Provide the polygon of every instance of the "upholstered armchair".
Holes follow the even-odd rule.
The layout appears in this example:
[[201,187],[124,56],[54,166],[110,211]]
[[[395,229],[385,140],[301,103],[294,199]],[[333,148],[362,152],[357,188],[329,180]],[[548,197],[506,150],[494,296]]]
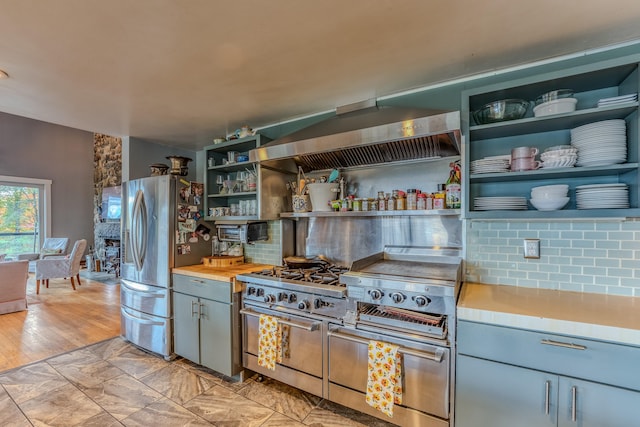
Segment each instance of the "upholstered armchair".
[[0,262],[0,314],[10,313],[27,309],[27,305],[26,292],[28,276],[28,261],[24,260],[20,261],[12,261]]
[[45,239],[41,251],[37,253],[26,253],[17,255],[17,260],[26,260],[33,261],[38,259],[42,259],[48,256],[58,256],[65,255],[68,248],[69,242],[69,238],[56,238],[50,237]]
[[49,256],[35,261],[36,294],[39,294],[41,280],[48,289],[49,279],[62,278],[70,278],[71,283],[73,290],[76,290],[75,283],[75,278],[81,286],[79,273],[81,261],[87,245],[86,239],[76,241],[69,255],[64,257],[58,256]]

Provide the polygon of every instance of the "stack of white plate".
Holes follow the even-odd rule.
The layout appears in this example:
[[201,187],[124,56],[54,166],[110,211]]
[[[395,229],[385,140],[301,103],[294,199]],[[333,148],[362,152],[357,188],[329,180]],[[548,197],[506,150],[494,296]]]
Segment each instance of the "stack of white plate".
[[571,145],[578,149],[578,153],[577,166],[601,166],[627,162],[626,122],[620,119],[616,119],[597,122],[581,126],[571,130]]
[[592,185],[583,185],[576,187],[576,203],[578,209],[601,209],[624,208],[628,208],[629,204],[628,185],[624,184],[594,184]]
[[509,172],[511,155],[502,155],[500,156],[496,156],[488,157],[470,162],[470,170],[471,174],[496,173]]
[[527,210],[527,199],[523,197],[508,197],[478,197],[474,198],[474,210],[478,211],[499,210]]
[[578,156],[578,149],[569,145],[563,145],[561,146],[556,146],[546,149],[540,156],[543,168],[549,168],[572,167],[576,164]]
[[532,188],[530,202],[537,210],[544,211],[550,211],[562,209],[569,201],[568,192],[569,186],[564,184],[556,185],[541,186]]
[[597,104],[598,107],[613,106],[626,103],[633,102],[637,101],[638,97],[638,93],[633,93],[635,94],[631,94],[607,98],[600,99]]

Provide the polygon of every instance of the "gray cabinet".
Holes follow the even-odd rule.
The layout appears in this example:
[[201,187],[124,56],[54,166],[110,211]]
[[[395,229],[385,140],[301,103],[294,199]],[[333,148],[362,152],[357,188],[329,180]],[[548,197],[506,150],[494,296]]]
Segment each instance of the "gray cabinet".
[[[468,90],[462,93],[462,126],[465,137],[463,148],[465,162],[464,169],[468,171],[472,161],[492,156],[511,154],[511,148],[523,146],[535,146],[542,152],[547,148],[560,145],[568,145],[571,140],[571,129],[579,126],[604,120],[625,119],[627,131],[627,162],[603,166],[570,167],[513,172],[464,174],[463,197],[465,201],[465,217],[472,219],[529,218],[621,217],[640,216],[639,194],[640,190],[638,168],[639,164],[638,145],[639,135],[638,102],[628,102],[620,105],[597,107],[598,99],[637,93],[639,88],[638,64],[640,55],[613,60]],[[513,98],[533,101],[541,94],[558,89],[572,89],[578,104],[574,112],[538,117],[534,117],[531,107],[523,119],[487,124],[476,124],[471,113],[489,102]],[[570,200],[566,208],[555,211],[538,211],[531,206],[526,210],[479,210],[474,207],[474,198],[504,196],[530,198],[530,188],[551,184],[568,184]],[[628,185],[630,207],[626,209],[577,209],[575,191],[577,186],[591,184],[607,184],[623,183]]]
[[635,365],[640,353],[640,348],[531,331],[460,321],[458,329],[458,353],[456,371],[456,427],[479,426],[597,426],[620,427],[632,425],[640,418],[640,383]]
[[228,376],[233,376],[241,372],[240,359],[239,294],[232,292],[231,283],[173,274],[174,330],[174,352],[187,359]]

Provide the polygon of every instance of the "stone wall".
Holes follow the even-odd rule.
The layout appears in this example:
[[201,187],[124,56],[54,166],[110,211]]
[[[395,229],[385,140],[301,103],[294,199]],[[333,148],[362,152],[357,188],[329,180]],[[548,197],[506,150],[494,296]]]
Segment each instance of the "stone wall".
[[[109,225],[109,236],[105,236],[105,226],[101,225],[101,210],[103,189],[109,187],[117,186],[121,185],[122,179],[122,139],[101,134],[94,134],[94,241],[95,245],[94,252],[94,257],[101,260],[103,265],[105,260],[105,237],[112,238],[114,234],[119,235],[113,231],[114,225]],[[119,230],[119,225],[116,226]]]

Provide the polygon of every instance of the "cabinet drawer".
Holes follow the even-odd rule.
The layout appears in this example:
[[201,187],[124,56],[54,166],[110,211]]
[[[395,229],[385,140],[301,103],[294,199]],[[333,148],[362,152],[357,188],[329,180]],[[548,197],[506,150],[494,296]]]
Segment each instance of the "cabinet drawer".
[[174,274],[173,277],[173,289],[174,291],[190,295],[228,303],[232,303],[232,286],[230,282],[219,281],[184,275]]
[[458,353],[500,362],[609,384],[636,390],[640,390],[640,371],[637,367],[637,362],[640,358],[640,348],[573,337],[465,321],[458,321]]

